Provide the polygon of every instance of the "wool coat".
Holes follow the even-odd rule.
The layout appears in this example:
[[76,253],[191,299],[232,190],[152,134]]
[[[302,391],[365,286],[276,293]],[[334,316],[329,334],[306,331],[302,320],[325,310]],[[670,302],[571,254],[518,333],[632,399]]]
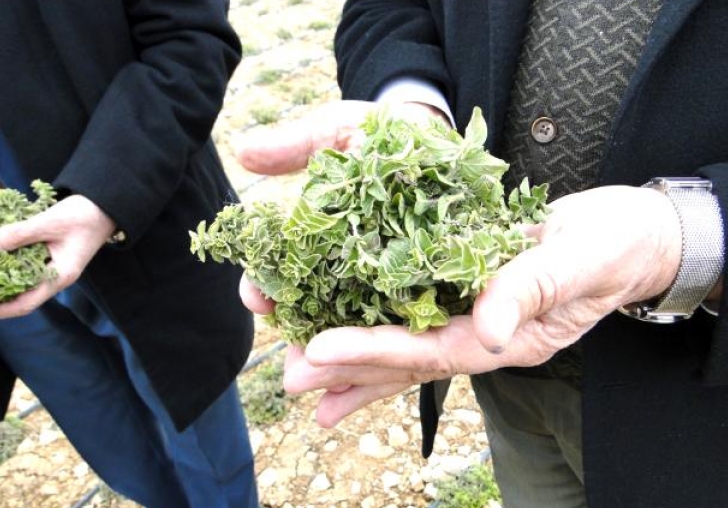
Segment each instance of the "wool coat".
[[[584,351],[583,394],[583,447],[586,490],[589,508],[714,508],[728,503],[728,311],[724,294],[717,319],[700,310],[691,320],[674,325],[646,324],[618,314],[608,316],[582,339]],[[724,227],[728,223],[728,0],[670,0],[663,3],[611,126],[604,160],[599,172],[599,185],[641,185],[656,176],[682,176],[701,175],[711,179],[721,207]],[[510,92],[528,18],[529,0],[351,0],[346,2],[335,45],[339,81],[346,99],[373,100],[384,84],[404,75],[428,80],[440,88],[453,110],[458,129],[463,129],[476,105],[484,110],[489,129],[488,147],[496,156],[501,152]]]
[[[31,0],[6,7],[29,9],[17,18],[25,25],[19,29],[0,23],[0,62],[4,71],[0,84],[0,130],[5,134],[26,177],[51,182],[63,196],[74,192],[86,196],[107,213],[128,236],[123,245],[102,247],[80,278],[80,286],[126,336],[178,429],[185,428],[233,382],[248,356],[252,342],[252,315],[242,307],[236,292],[242,271],[230,265],[200,262],[190,252],[190,233],[201,220],[210,220],[226,204],[236,199],[209,136],[220,109],[228,81],[242,53],[237,35],[228,22],[226,0],[134,0],[98,2],[83,0],[46,1]],[[0,361],[0,402],[5,410],[13,375]],[[28,34],[26,39],[18,40],[18,34]]]

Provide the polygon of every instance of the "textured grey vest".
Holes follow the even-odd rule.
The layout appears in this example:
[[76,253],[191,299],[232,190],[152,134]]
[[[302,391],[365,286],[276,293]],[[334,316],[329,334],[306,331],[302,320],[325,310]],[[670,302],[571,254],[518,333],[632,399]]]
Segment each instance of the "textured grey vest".
[[[528,25],[514,82],[505,130],[505,142],[502,156],[511,166],[503,181],[508,186],[516,186],[526,176],[532,184],[549,183],[550,200],[591,187],[596,184],[613,118],[643,48],[653,22],[662,4],[662,0],[596,0],[592,1],[532,0]],[[581,359],[579,342],[573,346],[559,353],[543,366],[528,369],[512,368],[511,372],[534,377],[560,378],[579,387],[581,376]]]
[[505,149],[502,155],[511,165],[509,184],[514,184],[527,175],[533,184],[550,182],[550,199],[591,187],[596,181],[613,118],[663,0],[598,0],[590,1],[534,0],[514,82],[505,133]]

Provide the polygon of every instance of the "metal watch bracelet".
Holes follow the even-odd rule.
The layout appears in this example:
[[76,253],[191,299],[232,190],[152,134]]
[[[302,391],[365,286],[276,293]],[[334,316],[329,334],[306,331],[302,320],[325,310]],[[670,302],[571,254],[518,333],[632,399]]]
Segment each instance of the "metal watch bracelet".
[[664,193],[671,201],[679,217],[682,234],[682,255],[676,278],[668,289],[660,295],[647,301],[631,303],[620,308],[620,312],[640,320],[661,323],[672,323],[689,318],[702,303],[718,280],[723,270],[724,258],[724,234],[721,213],[717,198],[712,192],[712,185],[709,180],[698,178],[654,178],[642,187],[649,187]]

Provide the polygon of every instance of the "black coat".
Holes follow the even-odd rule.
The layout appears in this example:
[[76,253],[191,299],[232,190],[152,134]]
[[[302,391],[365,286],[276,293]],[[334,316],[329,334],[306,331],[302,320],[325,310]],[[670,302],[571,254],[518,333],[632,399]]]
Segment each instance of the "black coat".
[[[583,399],[585,476],[589,508],[714,508],[728,503],[728,318],[725,294],[718,321],[701,311],[685,324],[659,325],[638,322],[617,314],[607,317],[583,339],[585,352]],[[728,0],[665,0],[613,123],[600,176],[600,184],[642,184],[651,177],[702,174],[712,179],[722,208],[724,226],[728,222]],[[344,98],[371,100],[383,83],[403,75],[425,78],[439,85],[452,106],[458,127],[463,128],[476,104],[484,109],[489,127],[488,146],[496,156],[500,152],[510,91],[528,15],[528,0],[359,0],[346,3],[335,46]]]
[[[32,0],[21,19],[30,31],[26,41],[2,41],[0,58],[6,72],[0,83],[0,125],[27,176],[50,181],[64,193],[81,193],[102,208],[129,237],[122,247],[103,247],[82,275],[81,286],[126,335],[178,428],[187,426],[233,381],[249,354],[252,341],[252,317],[242,306],[236,294],[241,272],[233,266],[199,262],[190,252],[189,232],[200,220],[213,218],[223,205],[235,199],[209,135],[222,103],[227,83],[240,58],[240,43],[228,21],[226,0],[120,0],[108,2]],[[0,369],[0,380],[5,379],[0,394],[8,394],[7,372]],[[21,52],[11,43],[27,43]]]

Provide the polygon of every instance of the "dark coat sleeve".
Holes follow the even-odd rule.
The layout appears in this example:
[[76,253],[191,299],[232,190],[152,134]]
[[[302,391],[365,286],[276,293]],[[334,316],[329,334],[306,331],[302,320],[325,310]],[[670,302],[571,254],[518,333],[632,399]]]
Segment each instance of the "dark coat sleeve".
[[400,76],[420,77],[440,85],[446,94],[450,86],[450,79],[440,43],[436,22],[429,4],[424,0],[349,0],[344,5],[341,22],[335,37],[335,50],[338,68],[338,79],[344,99],[372,100],[383,84]]
[[127,234],[132,246],[165,207],[178,186],[190,158],[206,141],[221,107],[227,83],[240,58],[241,50],[239,40],[227,20],[227,2],[223,0],[127,0],[125,5],[130,35],[137,57],[118,70],[92,113],[80,143],[54,183],[57,187],[86,196],[103,209]]
[[[723,272],[724,288],[720,303],[719,315],[714,334],[714,338],[711,344],[711,350],[705,368],[705,381],[711,385],[728,385],[728,293],[725,289],[725,281],[728,281],[728,263],[724,262]],[[701,169],[699,175],[712,180],[714,193],[718,198],[721,209],[724,233],[724,252],[728,254],[728,162],[710,165]]]
[[12,393],[16,378],[14,374],[0,356],[0,421],[5,417],[7,409]]

